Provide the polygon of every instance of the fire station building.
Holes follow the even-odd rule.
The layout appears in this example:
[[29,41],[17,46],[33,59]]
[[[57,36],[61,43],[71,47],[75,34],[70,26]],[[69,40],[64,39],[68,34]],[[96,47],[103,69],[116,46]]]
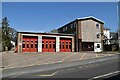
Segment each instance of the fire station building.
[[60,34],[56,33],[41,33],[25,32],[18,32],[17,35],[18,36],[17,41],[17,52],[74,52],[74,35],[72,34],[64,34],[58,33]]
[[104,37],[103,33],[104,29],[104,21],[102,21],[92,16],[90,16],[88,17],[78,18],[64,25],[57,29],[58,31],[58,33],[70,34],[74,34],[75,36],[75,52],[86,51],[92,51],[99,52],[103,51],[103,43]]

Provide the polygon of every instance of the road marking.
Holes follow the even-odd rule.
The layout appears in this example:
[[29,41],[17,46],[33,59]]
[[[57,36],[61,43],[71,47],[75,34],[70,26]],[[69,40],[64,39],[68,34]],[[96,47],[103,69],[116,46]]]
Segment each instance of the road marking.
[[88,79],[90,80],[100,78],[107,76],[114,74],[119,73],[120,71],[117,71],[113,72],[106,74],[94,77],[92,79]]
[[75,68],[68,68],[70,69],[66,69],[69,70],[73,70]]
[[67,59],[76,54],[72,54],[68,56],[57,62],[62,62]]
[[111,54],[108,54],[108,56],[111,56]]
[[9,78],[15,78],[23,74],[19,74],[17,75],[12,76]]
[[46,61],[54,58],[59,56],[61,55],[56,55],[54,56],[41,61],[34,63],[35,64],[39,64],[41,62],[45,62]]
[[3,70],[3,68],[0,68],[0,70]]
[[98,59],[98,56],[96,52],[95,54]]
[[80,65],[78,68],[82,68]]
[[80,59],[81,61],[83,58],[86,54],[85,52]]
[[50,76],[48,77],[52,76],[53,76],[59,72],[60,71],[57,71],[51,74],[46,74],[36,75],[39,76],[43,76],[45,77]]

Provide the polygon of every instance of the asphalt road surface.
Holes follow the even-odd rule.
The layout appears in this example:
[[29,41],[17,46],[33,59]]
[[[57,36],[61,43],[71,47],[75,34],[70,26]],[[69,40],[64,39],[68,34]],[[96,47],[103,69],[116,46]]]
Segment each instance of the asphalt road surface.
[[37,80],[35,79],[40,80],[39,78],[47,78],[49,80],[48,78],[67,78],[72,79],[70,78],[82,79],[91,80],[95,80],[109,78],[118,74],[120,74],[120,71],[118,67],[120,63],[118,59],[114,59],[116,60],[111,60],[97,63],[91,64],[87,64],[82,66],[81,64],[81,66],[77,66],[69,68],[60,69],[48,71],[42,72],[31,73],[25,74],[21,74],[14,76],[9,77],[9,78],[3,80],[23,80],[25,79],[32,80],[34,80],[32,79]]

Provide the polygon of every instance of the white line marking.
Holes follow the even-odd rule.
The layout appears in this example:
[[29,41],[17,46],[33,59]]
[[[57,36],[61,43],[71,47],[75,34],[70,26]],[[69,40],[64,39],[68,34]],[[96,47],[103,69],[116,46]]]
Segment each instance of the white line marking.
[[99,78],[107,76],[114,74],[119,73],[120,71],[117,71],[113,72],[106,74],[94,77],[92,79],[88,79],[90,80]]
[[86,54],[85,52],[80,59],[81,61],[83,58]]
[[96,52],[95,54],[98,59],[98,56]]
[[83,68],[81,66],[77,68]]
[[51,74],[46,74],[36,75],[39,76],[52,76],[58,73],[60,71],[57,71]]
[[70,69],[66,69],[69,70],[73,70],[75,68],[68,68]]

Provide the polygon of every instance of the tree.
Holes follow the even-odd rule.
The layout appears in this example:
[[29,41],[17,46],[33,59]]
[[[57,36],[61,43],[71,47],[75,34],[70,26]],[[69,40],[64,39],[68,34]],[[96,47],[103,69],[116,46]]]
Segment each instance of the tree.
[[9,25],[9,20],[8,22],[7,17],[5,17],[4,19],[3,17],[2,24],[2,40],[3,50],[10,50],[11,49],[13,45],[12,46],[11,41],[16,41],[16,34],[17,32],[14,28],[10,28]]
[[0,27],[0,53],[2,50],[2,27]]
[[54,29],[49,32],[51,33],[58,33],[58,30],[56,29]]

